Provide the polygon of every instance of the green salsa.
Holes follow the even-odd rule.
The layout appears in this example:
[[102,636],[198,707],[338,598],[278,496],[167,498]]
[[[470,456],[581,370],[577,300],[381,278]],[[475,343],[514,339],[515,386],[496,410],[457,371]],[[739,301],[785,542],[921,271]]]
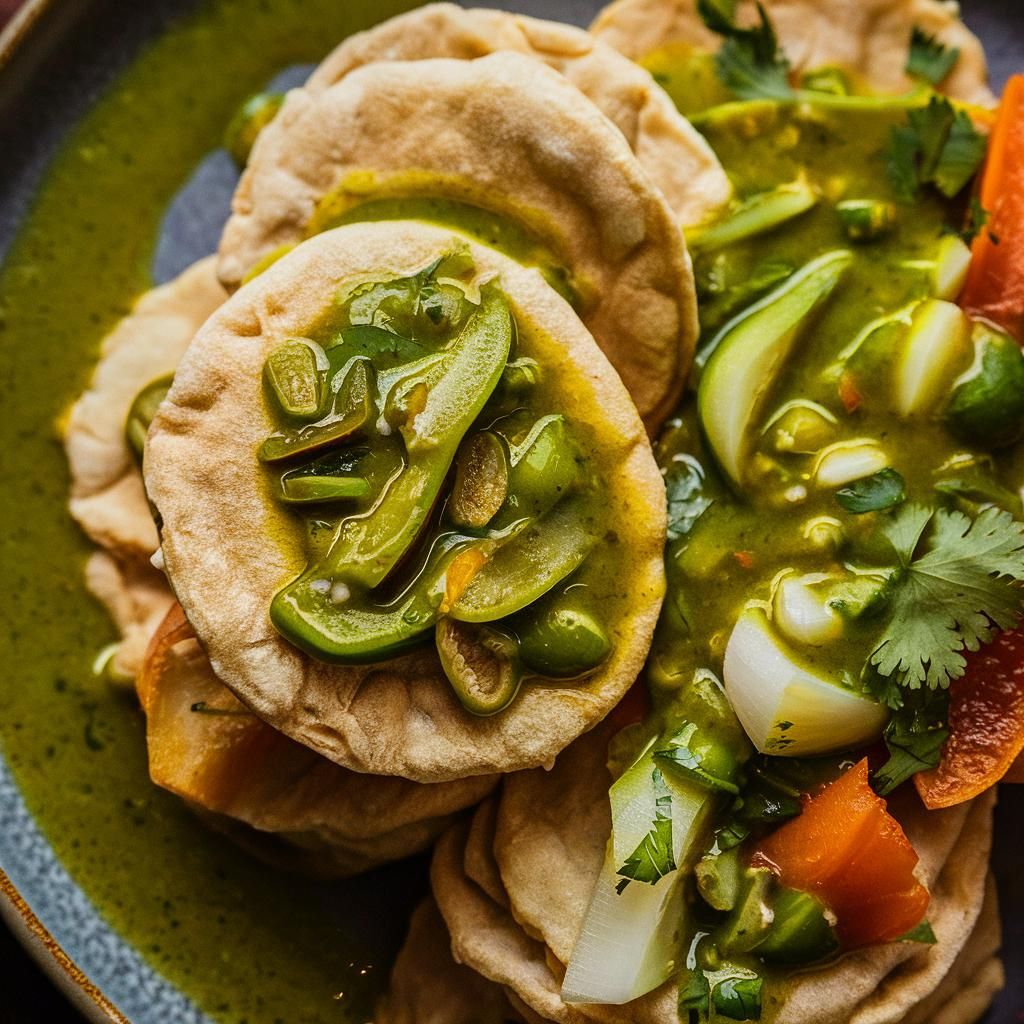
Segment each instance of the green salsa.
[[401,0],[372,4],[326,0],[210,0],[197,14],[176,22],[123,72],[69,136],[49,170],[0,271],[0,338],[6,358],[2,384],[4,451],[0,518],[10,574],[4,602],[0,650],[10,670],[0,692],[0,744],[26,804],[65,867],[114,929],[205,1012],[219,1021],[362,1022],[386,981],[389,959],[403,937],[406,914],[424,886],[422,865],[362,878],[353,884],[319,885],[266,869],[199,822],[176,798],[155,788],[147,778],[143,718],[134,698],[93,676],[90,663],[112,636],[112,625],[84,589],[82,570],[89,548],[66,512],[68,479],[57,428],[65,408],[85,387],[104,335],[151,283],[148,270],[164,210],[202,157],[216,147],[240,102],[286,65],[317,60],[334,41],[412,5]]

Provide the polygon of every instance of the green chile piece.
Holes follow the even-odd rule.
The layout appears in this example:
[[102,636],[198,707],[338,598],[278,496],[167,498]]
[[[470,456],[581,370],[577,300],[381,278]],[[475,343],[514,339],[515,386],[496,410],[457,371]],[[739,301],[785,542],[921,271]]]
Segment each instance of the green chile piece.
[[865,199],[850,199],[837,203],[836,210],[841,224],[847,237],[852,241],[859,242],[873,241],[887,234],[896,223],[897,213],[895,204],[879,200]]
[[439,495],[458,447],[495,387],[508,358],[514,326],[506,300],[496,285],[482,289],[481,303],[455,341],[441,353],[442,358],[412,380],[396,384],[408,397],[403,404],[411,412],[400,428],[405,442],[407,460],[405,468],[391,483],[383,497],[367,515],[347,519],[322,568],[323,575],[371,590],[384,580],[417,537]]
[[259,451],[261,461],[273,463],[281,460],[310,455],[349,440],[357,433],[366,429],[375,417],[376,409],[374,398],[374,369],[367,358],[355,358],[346,371],[333,412],[317,422],[304,427],[297,431],[285,431],[272,435],[263,442]]
[[449,516],[456,525],[469,528],[480,529],[488,525],[507,499],[509,487],[509,460],[505,442],[493,432],[485,431],[466,438],[456,460],[456,472],[449,507]]
[[366,498],[371,490],[368,481],[364,478],[356,476],[333,476],[299,475],[282,478],[280,496],[283,501],[290,504],[307,504]]
[[300,340],[290,339],[280,344],[272,350],[265,364],[266,377],[283,412],[290,417],[308,420],[317,418],[320,412],[322,397],[321,381],[316,353],[310,345]]
[[458,698],[467,711],[478,716],[494,715],[507,707],[517,695],[522,678],[518,660],[515,639],[493,627],[469,625],[444,617],[438,621],[436,629],[436,644],[442,666]]
[[496,525],[503,527],[524,516],[536,517],[545,514],[561,499],[577,489],[581,480],[581,456],[563,416],[552,414],[538,418],[523,440],[510,451],[509,501],[496,518]]
[[946,410],[946,420],[952,432],[965,441],[989,449],[998,449],[1014,444],[1024,433],[1024,355],[1014,339],[981,323],[975,323],[972,336],[979,356],[975,365],[955,387]]
[[243,167],[248,160],[252,148],[260,132],[276,115],[284,101],[284,96],[278,93],[262,92],[249,97],[231,120],[225,133],[224,145],[238,166]]
[[424,642],[437,620],[444,595],[446,570],[456,556],[479,541],[455,533],[437,539],[412,584],[391,604],[376,606],[371,595],[362,590],[350,589],[346,583],[331,580],[321,567],[314,566],[274,597],[269,614],[275,627],[294,644],[316,658],[342,664],[368,664],[398,655]]
[[465,622],[490,622],[516,613],[540,598],[579,567],[597,542],[584,499],[575,495],[561,502],[545,515],[532,522],[501,547],[480,569],[453,603],[450,610],[452,618]]
[[541,676],[567,679],[578,678],[598,667],[607,657],[611,649],[611,642],[604,628],[588,610],[579,606],[570,590],[525,610],[516,622],[520,654],[525,665]]
[[834,927],[829,921],[824,905],[811,894],[779,886],[773,900],[774,921],[766,939],[757,946],[757,954],[770,964],[791,965],[814,963],[830,957],[838,951],[840,943]]
[[125,438],[128,445],[137,458],[141,461],[149,428],[159,406],[166,396],[173,382],[173,374],[168,374],[149,383],[136,396],[130,408],[125,425]]
[[766,868],[749,868],[742,884],[742,892],[734,907],[716,935],[718,948],[727,956],[750,952],[760,946],[769,934],[774,918],[771,898],[775,883],[774,875]]

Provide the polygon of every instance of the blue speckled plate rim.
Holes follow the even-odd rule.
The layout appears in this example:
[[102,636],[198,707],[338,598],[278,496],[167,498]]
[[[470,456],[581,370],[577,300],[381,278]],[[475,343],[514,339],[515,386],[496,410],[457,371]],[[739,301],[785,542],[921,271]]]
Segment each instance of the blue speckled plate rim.
[[[60,863],[47,840],[28,811],[6,762],[0,758],[0,916],[79,1011],[96,1024],[121,1024],[157,1020],[171,1024],[210,1024],[210,1019],[170,983],[159,975],[104,919]],[[977,0],[966,6],[969,21],[976,7],[989,23],[974,26],[984,37],[997,88],[1006,74],[999,73],[1021,61],[1019,36],[995,34],[999,25],[1021,15],[1013,0]],[[24,45],[58,13],[59,0],[29,0],[0,35],[0,73],[11,64]],[[541,16],[555,16],[585,25],[596,6],[589,0],[561,0],[557,16],[546,0],[508,1],[491,4]],[[22,211],[16,211],[14,223],[0,224],[0,258],[14,234]],[[40,178],[52,154],[47,152],[45,161],[29,173]],[[81,106],[86,109],[91,101],[87,97]],[[121,56],[130,60],[135,50]]]

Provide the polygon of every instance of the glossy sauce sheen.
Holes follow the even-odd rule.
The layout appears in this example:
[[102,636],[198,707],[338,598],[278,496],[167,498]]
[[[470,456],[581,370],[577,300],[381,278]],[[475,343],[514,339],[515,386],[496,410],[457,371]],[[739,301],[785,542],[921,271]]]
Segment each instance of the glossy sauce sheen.
[[402,939],[407,912],[424,883],[422,864],[326,887],[263,868],[200,824],[175,798],[154,788],[146,776],[143,719],[133,695],[114,691],[90,672],[94,655],[115,637],[110,623],[82,586],[82,567],[90,548],[66,513],[68,481],[58,426],[61,415],[87,383],[103,336],[151,283],[148,272],[163,212],[199,160],[216,145],[238,104],[284,66],[317,60],[333,41],[412,5],[396,0],[373,4],[332,0],[217,0],[171,28],[126,70],[71,134],[47,176],[0,273],[0,341],[5,357],[0,382],[3,442],[0,518],[5,571],[0,658],[8,670],[0,694],[0,742],[17,784],[60,860],[109,922],[158,970],[216,1020],[260,1024],[366,1020],[374,996],[385,984],[389,957]]

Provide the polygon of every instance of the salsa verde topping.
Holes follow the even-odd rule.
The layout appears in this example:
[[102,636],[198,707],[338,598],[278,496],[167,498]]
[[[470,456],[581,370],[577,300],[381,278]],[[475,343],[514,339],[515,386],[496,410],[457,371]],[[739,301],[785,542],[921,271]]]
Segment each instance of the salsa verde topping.
[[955,303],[970,267],[969,241],[983,215],[967,189],[986,151],[968,110],[932,93],[956,56],[916,29],[907,70],[922,83],[903,97],[856,95],[854,76],[827,68],[795,82],[763,10],[759,27],[737,29],[729,5],[700,4],[706,23],[727,38],[717,56],[671,46],[644,61],[704,133],[734,184],[735,198],[715,218],[686,232],[697,276],[702,332],[688,397],[656,444],[669,499],[668,592],[648,669],[653,712],[612,742],[612,840],[562,991],[566,1002],[628,1002],[675,976],[683,1021],[755,1020],[777,1003],[787,969],[823,962],[848,948],[888,941],[934,942],[927,920],[928,892],[913,875],[917,856],[881,798],[916,773],[937,764],[947,733],[948,685],[965,672],[965,656],[1019,622],[1024,606],[1024,517],[1021,510],[1024,357],[1016,341],[993,323],[971,317]]
[[496,714],[513,699],[523,678],[576,679],[598,668],[610,652],[610,638],[587,597],[587,570],[599,556],[594,548],[603,530],[595,469],[575,438],[577,429],[558,409],[556,373],[532,358],[529,332],[521,330],[497,282],[479,283],[469,253],[456,251],[412,277],[360,285],[343,296],[307,337],[282,340],[264,365],[268,401],[279,428],[259,448],[278,501],[293,511],[306,525],[309,559],[305,573],[275,596],[270,612],[275,625],[288,639],[315,657],[347,665],[379,661],[434,641],[445,671],[464,707],[476,714]]

